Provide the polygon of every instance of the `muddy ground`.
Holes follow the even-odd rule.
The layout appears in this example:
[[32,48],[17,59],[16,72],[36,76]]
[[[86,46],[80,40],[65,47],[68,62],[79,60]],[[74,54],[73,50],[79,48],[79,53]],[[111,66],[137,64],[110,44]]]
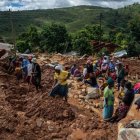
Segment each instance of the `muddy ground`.
[[[0,62],[0,105],[0,140],[117,140],[117,124],[113,124],[107,123],[102,120],[101,115],[102,109],[95,111],[81,107],[77,99],[72,96],[69,98],[68,103],[59,98],[55,98],[47,97],[50,91],[53,84],[53,72],[51,69],[43,67],[43,74],[42,79],[43,91],[36,93],[35,89],[31,84],[29,89],[28,85],[22,81],[18,86],[15,76],[7,74],[3,66],[4,62]],[[97,99],[96,102],[100,102],[100,99]]]

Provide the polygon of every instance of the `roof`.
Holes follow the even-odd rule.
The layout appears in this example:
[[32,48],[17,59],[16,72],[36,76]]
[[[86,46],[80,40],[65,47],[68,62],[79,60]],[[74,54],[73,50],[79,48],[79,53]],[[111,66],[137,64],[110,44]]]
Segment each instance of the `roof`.
[[11,49],[13,45],[12,44],[4,43],[0,43],[0,49],[10,50]]

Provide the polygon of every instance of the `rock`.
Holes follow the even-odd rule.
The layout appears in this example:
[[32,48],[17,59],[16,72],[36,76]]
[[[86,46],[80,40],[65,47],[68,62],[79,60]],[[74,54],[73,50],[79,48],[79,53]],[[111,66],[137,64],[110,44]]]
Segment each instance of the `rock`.
[[85,103],[81,100],[79,104],[82,105]]
[[68,97],[72,98],[74,96],[70,93],[69,92]]
[[77,99],[78,97],[78,95],[74,95],[74,98]]
[[4,89],[7,89],[8,87],[6,84],[2,83],[0,83],[0,87]]
[[86,86],[84,85],[82,85],[82,89],[86,89]]
[[77,91],[77,94],[80,95],[81,95],[81,91]]
[[80,95],[79,96],[80,99],[84,99],[84,96]]
[[83,89],[81,90],[81,94],[83,94],[87,92],[85,91],[87,90]]
[[81,99],[78,99],[79,102],[81,102]]
[[88,87],[87,86],[87,91],[88,95],[90,93],[96,93],[96,88]]
[[49,125],[53,122],[50,121],[45,122]]
[[86,109],[90,109],[90,106],[88,105],[85,106]]
[[119,133],[120,129],[124,128],[124,125],[123,124],[119,122],[118,125],[118,131]]
[[97,102],[95,105],[95,108],[99,108],[99,104]]
[[54,128],[53,126],[49,125],[48,126],[48,130],[51,132],[53,132]]
[[131,121],[129,124],[128,124],[124,127],[126,128],[140,128],[140,121],[136,120]]
[[63,111],[63,116],[66,117],[68,117],[68,111],[66,110]]
[[98,89],[90,87],[87,88],[87,92],[88,94],[86,96],[87,101],[89,99],[95,99],[100,97],[99,92],[98,94]]
[[97,93],[88,93],[85,98],[88,100],[89,99],[95,99],[99,97]]
[[118,140],[139,140],[140,138],[140,129],[128,128],[130,129],[126,128],[122,128],[122,130],[121,128],[118,134]]
[[36,119],[36,123],[37,127],[41,127],[43,123],[43,121],[40,117],[39,119]]

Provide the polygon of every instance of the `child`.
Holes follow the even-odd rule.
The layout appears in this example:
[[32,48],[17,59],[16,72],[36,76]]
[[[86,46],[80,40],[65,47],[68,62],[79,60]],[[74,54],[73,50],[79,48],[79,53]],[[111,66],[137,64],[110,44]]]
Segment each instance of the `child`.
[[19,80],[23,79],[22,78],[22,71],[20,65],[20,63],[18,61],[16,64],[15,73],[18,84],[19,84]]

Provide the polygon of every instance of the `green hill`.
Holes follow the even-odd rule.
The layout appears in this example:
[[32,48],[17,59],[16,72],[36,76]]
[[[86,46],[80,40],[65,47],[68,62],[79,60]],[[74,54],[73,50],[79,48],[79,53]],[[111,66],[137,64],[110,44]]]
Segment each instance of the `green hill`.
[[[64,24],[68,30],[68,31],[73,32],[74,32],[80,29],[86,25],[97,24],[99,24],[100,20],[100,14],[102,14],[101,19],[102,26],[105,30],[117,28],[125,28],[129,20],[130,20],[136,15],[140,15],[140,5],[138,4],[134,4],[134,5],[119,9],[115,10],[114,9],[106,8],[91,6],[81,6],[66,8],[53,9],[43,10],[20,11],[10,12],[0,12],[0,36],[1,36],[5,38],[10,38],[14,35],[18,36],[18,35],[26,30],[29,25],[35,25],[40,29],[44,24],[53,22],[57,23]],[[13,25],[13,34],[12,31],[12,23]]]

